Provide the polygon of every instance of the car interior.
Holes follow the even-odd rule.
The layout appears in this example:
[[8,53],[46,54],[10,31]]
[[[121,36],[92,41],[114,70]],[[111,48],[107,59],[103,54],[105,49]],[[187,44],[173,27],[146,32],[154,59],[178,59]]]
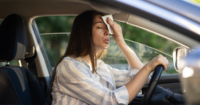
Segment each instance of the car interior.
[[[144,14],[143,17],[118,8],[103,4],[88,0],[55,0],[57,1],[49,0],[31,0],[27,1],[23,0],[7,0],[5,1],[0,1],[0,10],[4,10],[0,14],[0,19],[2,19],[2,23],[0,25],[0,34],[1,36],[0,41],[2,48],[0,52],[0,62],[6,62],[6,65],[0,67],[0,104],[36,104],[47,105],[51,104],[51,82],[52,68],[49,62],[45,51],[44,50],[43,45],[38,28],[35,21],[35,18],[45,16],[75,16],[87,10],[96,10],[104,13],[113,15],[114,20],[129,24],[151,32],[162,37],[172,41],[188,49],[192,48],[199,45],[199,42],[181,33],[157,23],[149,19],[145,18],[145,16],[149,16]],[[163,91],[163,94],[175,94],[180,100],[173,99],[169,96],[168,100],[175,100],[174,103],[177,104],[184,104],[184,99],[179,95],[183,94],[178,74],[174,74],[169,76],[165,75],[161,76],[159,81],[157,81],[158,86],[162,87],[156,87],[157,94]],[[141,104],[144,95],[139,95],[129,104]],[[14,60],[19,62],[20,66],[13,66],[8,63]],[[142,93],[144,94],[148,86],[143,86]],[[157,97],[161,97],[165,95],[161,95]],[[162,88],[165,88],[164,92]]]
[[[48,104],[48,102],[43,91],[34,75],[31,72],[31,71],[23,67],[14,66],[10,66],[8,63],[6,66],[0,67],[0,74],[1,80],[0,84],[1,86],[0,90],[1,96],[1,104]],[[7,50],[5,50],[1,51],[1,58],[0,62],[8,62],[14,60],[20,60],[24,58],[26,54],[27,48],[27,31],[24,22],[20,16],[15,14],[12,14],[5,18],[0,27],[0,31],[2,36],[4,36],[1,40],[1,44],[6,44],[8,45],[2,48]]]

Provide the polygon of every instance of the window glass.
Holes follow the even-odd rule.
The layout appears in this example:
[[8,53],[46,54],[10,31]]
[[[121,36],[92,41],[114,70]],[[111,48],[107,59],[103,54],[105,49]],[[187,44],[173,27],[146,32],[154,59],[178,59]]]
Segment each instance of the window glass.
[[[149,32],[144,30],[124,23],[118,22],[121,25],[124,37],[126,42],[130,47],[137,55],[144,64],[148,63],[151,59],[155,57],[159,54],[161,54],[166,57],[169,61],[170,63],[168,68],[167,71],[163,72],[163,74],[172,74],[177,73],[174,68],[173,64],[172,53],[174,48],[180,46],[180,45]],[[52,67],[54,67],[59,58],[63,55],[67,47],[70,33],[75,16],[50,16],[48,17],[40,17],[35,19],[36,22],[42,39],[44,44],[44,46],[50,61]],[[104,62],[108,64],[113,67],[120,69],[128,69],[128,65],[124,55],[123,54],[112,38],[111,39],[106,57],[105,56]]]
[[0,66],[7,66],[5,65],[14,66],[20,66],[20,65],[18,60],[14,60],[10,62],[0,62]]
[[41,34],[41,38],[42,38],[45,49],[50,61],[52,67],[54,67],[58,60],[62,55],[64,55],[66,49],[68,44],[69,37],[69,33],[65,32],[67,33],[62,32],[64,33],[53,33]]
[[[0,62],[0,66],[6,66],[4,65],[8,64],[12,66],[19,66],[19,62],[16,60],[14,60],[10,62]],[[0,24],[1,24],[3,20],[0,19]]]

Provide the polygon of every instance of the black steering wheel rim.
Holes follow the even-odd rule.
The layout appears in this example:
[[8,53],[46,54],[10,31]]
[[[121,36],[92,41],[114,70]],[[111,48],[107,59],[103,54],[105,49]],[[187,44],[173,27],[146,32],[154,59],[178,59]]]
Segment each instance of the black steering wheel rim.
[[162,65],[158,65],[158,67],[157,65],[154,71],[153,76],[152,76],[149,84],[147,88],[143,98],[142,101],[141,105],[148,105],[150,103],[151,99],[152,96],[158,81],[161,75],[163,70],[163,66]]

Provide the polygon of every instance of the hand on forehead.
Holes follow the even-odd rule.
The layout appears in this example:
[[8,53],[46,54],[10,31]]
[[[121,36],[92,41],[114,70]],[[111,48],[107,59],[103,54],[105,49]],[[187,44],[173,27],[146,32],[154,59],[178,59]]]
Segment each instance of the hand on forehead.
[[107,18],[110,18],[113,22],[113,18],[112,15],[104,15],[106,16],[102,16],[102,18],[104,22],[107,26],[108,30],[110,34],[114,34],[114,32],[110,26],[107,22]]

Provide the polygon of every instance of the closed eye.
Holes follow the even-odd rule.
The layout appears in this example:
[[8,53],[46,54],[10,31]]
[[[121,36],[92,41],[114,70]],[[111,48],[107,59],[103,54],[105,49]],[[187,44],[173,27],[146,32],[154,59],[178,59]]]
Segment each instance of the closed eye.
[[104,29],[101,27],[96,27],[99,29]]

